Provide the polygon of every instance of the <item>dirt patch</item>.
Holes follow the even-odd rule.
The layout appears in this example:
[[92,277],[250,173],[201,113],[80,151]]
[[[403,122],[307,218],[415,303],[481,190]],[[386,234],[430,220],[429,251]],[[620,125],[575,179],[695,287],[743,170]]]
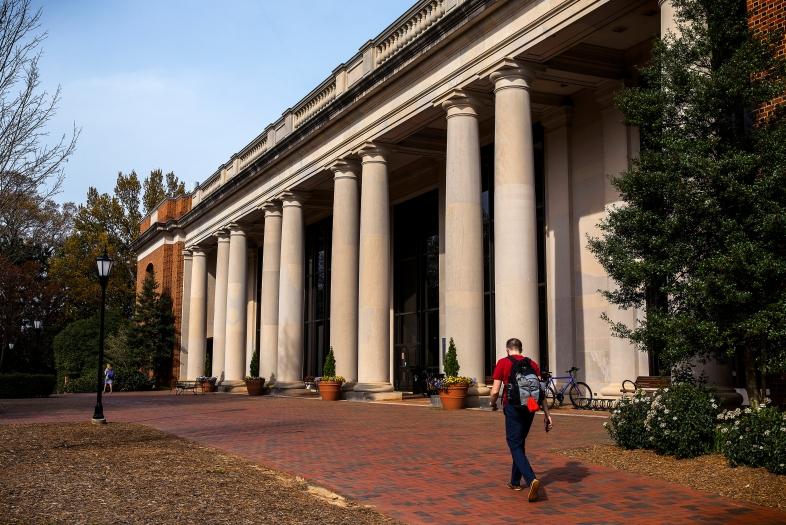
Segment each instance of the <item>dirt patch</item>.
[[301,478],[292,477],[260,466],[245,460],[141,425],[118,423],[96,426],[89,423],[69,424],[0,425],[0,514],[4,523],[192,523],[237,524],[271,523],[386,524],[398,523],[369,508],[357,504],[322,488],[311,486]]
[[614,445],[601,444],[593,446],[562,450],[559,453],[587,462],[645,475],[666,480],[706,492],[774,508],[786,509],[786,477],[770,473],[765,468],[730,467],[726,458],[718,454],[712,454],[691,459],[676,459],[670,456],[661,456],[650,450],[626,450]]

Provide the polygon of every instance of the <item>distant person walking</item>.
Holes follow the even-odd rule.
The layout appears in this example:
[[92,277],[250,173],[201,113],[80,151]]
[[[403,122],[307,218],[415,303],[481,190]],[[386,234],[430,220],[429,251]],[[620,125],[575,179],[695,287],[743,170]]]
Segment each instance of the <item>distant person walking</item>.
[[106,392],[107,385],[109,389],[109,393],[113,393],[113,387],[114,371],[111,363],[107,363],[106,367],[104,371],[104,391]]
[[522,355],[522,343],[519,339],[511,338],[506,343],[507,356],[498,361],[493,373],[493,384],[491,394],[491,410],[497,410],[497,403],[501,387],[502,389],[503,411],[505,416],[506,438],[512,457],[512,470],[508,488],[518,491],[522,490],[521,482],[522,476],[529,487],[528,501],[537,501],[540,484],[525,454],[525,441],[538,408],[544,408],[544,424],[546,432],[552,429],[552,421],[546,403],[543,403],[543,392],[540,385],[540,368],[536,362]]

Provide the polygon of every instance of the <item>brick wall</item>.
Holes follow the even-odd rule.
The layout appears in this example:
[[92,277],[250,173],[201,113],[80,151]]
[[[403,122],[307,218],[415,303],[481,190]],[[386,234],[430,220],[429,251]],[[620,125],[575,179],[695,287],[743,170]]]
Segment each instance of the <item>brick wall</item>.
[[168,293],[172,298],[175,321],[175,344],[173,350],[173,358],[172,377],[177,379],[179,372],[179,362],[181,338],[181,321],[183,294],[183,257],[182,252],[185,244],[181,241],[170,244],[164,244],[143,258],[138,259],[137,274],[137,291],[141,290],[142,285],[146,276],[148,265],[152,264],[156,279],[159,284],[158,293]]
[[[765,35],[773,31],[782,31],[786,32],[786,0],[747,0],[748,24],[754,34]],[[775,107],[786,103],[786,94],[774,99],[771,103],[764,106],[757,111],[757,120],[761,121],[769,118],[773,113]],[[781,41],[775,52],[777,56],[786,57],[786,36]]]

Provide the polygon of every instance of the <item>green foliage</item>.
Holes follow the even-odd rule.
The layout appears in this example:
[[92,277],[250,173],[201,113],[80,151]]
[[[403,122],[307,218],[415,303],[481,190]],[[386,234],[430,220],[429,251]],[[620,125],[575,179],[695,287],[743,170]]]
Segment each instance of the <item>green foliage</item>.
[[678,458],[691,458],[711,452],[714,442],[714,422],[719,408],[713,396],[705,388],[688,383],[681,383],[658,391],[653,398],[644,422],[644,427],[647,433],[650,448],[661,454],[672,455]]
[[[58,384],[62,384],[64,376],[78,377],[85,370],[93,370],[94,374],[98,363],[99,327],[99,315],[69,323],[54,339],[53,345],[55,364],[58,375]],[[105,335],[110,336],[126,323],[122,316],[117,311],[106,311],[105,320]]]
[[450,338],[448,350],[444,358],[444,362],[443,364],[446,377],[457,377],[459,372],[460,368],[458,361],[456,349],[455,344],[453,338]]
[[258,349],[256,349],[253,354],[250,363],[250,378],[256,378],[260,377],[260,353]]
[[69,377],[67,381],[60,382],[63,392],[70,393],[83,393],[96,392],[97,386],[96,370],[85,369],[80,376],[74,377]]
[[651,406],[651,399],[643,390],[637,390],[633,397],[627,397],[620,400],[616,403],[608,422],[603,423],[606,430],[617,445],[627,449],[649,448],[650,444],[644,423]]
[[0,374],[0,398],[18,398],[41,397],[47,397],[54,391],[56,378],[54,374],[33,374],[16,373],[12,374]]
[[171,300],[167,294],[159,295],[157,291],[158,286],[154,273],[150,272],[146,276],[141,290],[138,295],[136,308],[133,317],[131,326],[128,331],[128,345],[131,350],[129,364],[132,369],[142,368],[155,370],[156,374],[160,381],[166,382],[170,379],[172,356],[175,338],[174,318]]
[[670,35],[655,43],[651,62],[642,69],[639,85],[624,89],[616,99],[627,123],[640,128],[641,156],[613,182],[626,205],[614,208],[600,224],[602,236],[591,240],[590,248],[618,287],[604,294],[611,303],[625,309],[637,308],[647,314],[635,327],[612,323],[614,334],[631,340],[643,350],[655,351],[669,365],[696,354],[726,357],[747,353],[747,366],[769,371],[786,371],[786,213],[786,120],[781,112],[754,128],[749,110],[786,91],[784,59],[775,57],[769,43],[749,35],[744,2],[733,0],[673,0],[680,20],[680,36]]
[[162,170],[158,169],[151,171],[149,176],[144,182],[144,192],[143,197],[144,213],[148,214],[162,201],[166,198],[179,196],[185,194],[185,185],[173,172],[169,172],[164,176]]
[[786,474],[786,414],[764,403],[758,404],[754,403],[754,407],[723,412],[717,416],[719,423],[716,430],[717,448],[729,461],[732,466],[745,465],[753,467],[764,467],[775,474]]
[[[333,350],[332,345],[327,354],[323,365],[323,369],[322,380],[327,381],[335,381],[337,376],[336,375],[336,364]],[[343,377],[342,380],[343,383]]]

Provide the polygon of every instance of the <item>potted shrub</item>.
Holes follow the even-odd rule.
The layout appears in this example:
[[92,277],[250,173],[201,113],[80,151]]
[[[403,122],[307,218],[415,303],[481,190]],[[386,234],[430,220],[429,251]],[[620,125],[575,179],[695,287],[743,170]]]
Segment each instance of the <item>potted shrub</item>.
[[456,410],[465,408],[467,391],[468,387],[475,383],[474,379],[467,377],[458,375],[460,368],[457,357],[455,343],[451,337],[448,351],[444,359],[444,363],[445,377],[438,382],[440,401],[443,409],[448,410]]
[[217,388],[216,386],[217,378],[215,377],[200,376],[196,378],[197,385],[198,383],[201,387],[202,391],[206,393],[209,392],[216,392]]
[[248,395],[255,396],[261,395],[263,394],[265,379],[259,376],[259,352],[257,349],[252,356],[250,367],[250,375],[246,376],[244,379],[246,386]]
[[333,401],[340,399],[341,391],[341,386],[345,379],[341,376],[337,376],[335,370],[335,360],[332,347],[331,347],[325,359],[322,376],[319,380],[318,386],[320,395],[322,400]]

